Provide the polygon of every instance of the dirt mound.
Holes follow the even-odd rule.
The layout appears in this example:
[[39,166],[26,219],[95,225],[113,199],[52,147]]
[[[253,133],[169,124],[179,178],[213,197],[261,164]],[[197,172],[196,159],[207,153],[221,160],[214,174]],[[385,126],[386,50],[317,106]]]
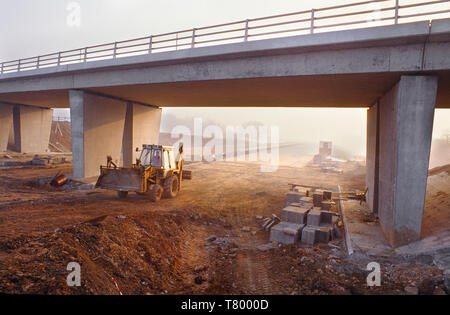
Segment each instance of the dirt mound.
[[71,123],[64,121],[53,121],[52,124],[50,136],[50,140],[49,149],[53,152],[72,152],[71,141]]
[[[366,281],[368,273],[363,266],[370,262],[370,258],[366,258],[367,261],[361,262],[338,254],[326,246],[311,248],[299,248],[291,245],[273,250],[269,253],[271,263],[269,269],[269,273],[282,289],[279,293],[286,294],[326,295],[330,294],[337,295],[404,294],[404,288],[412,284],[419,288],[419,294],[432,294],[435,286],[443,290],[442,270],[435,267],[424,265],[395,263],[378,260],[382,267],[382,285],[378,287],[368,287]],[[288,270],[290,277],[278,278],[278,270]],[[424,287],[427,283],[431,284],[431,292]],[[423,274],[427,275],[424,280]]]
[[428,171],[428,175],[430,176],[445,172],[449,175],[450,175],[450,164],[446,164],[448,165],[445,165],[433,168]]
[[[0,292],[11,294],[17,293],[38,294],[118,294],[113,277],[124,294],[164,293],[161,289],[168,290],[182,275],[181,252],[186,236],[186,219],[181,213],[162,214],[148,213],[137,217],[111,216],[94,219],[78,225],[62,229],[38,238],[0,244],[9,255],[0,260]],[[66,277],[71,272],[66,269],[69,262],[78,262],[81,266],[81,275],[82,287],[69,287],[66,283]]]
[[427,188],[424,211],[422,225],[422,237],[436,236],[440,233],[448,232],[448,225],[450,221],[450,164],[442,166],[429,170],[427,184]]

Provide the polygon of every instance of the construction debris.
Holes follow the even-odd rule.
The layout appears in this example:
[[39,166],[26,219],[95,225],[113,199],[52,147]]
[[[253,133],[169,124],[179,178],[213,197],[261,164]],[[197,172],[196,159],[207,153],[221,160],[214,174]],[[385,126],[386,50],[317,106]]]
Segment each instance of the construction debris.
[[60,187],[64,185],[68,182],[68,178],[65,175],[61,174],[58,172],[52,180],[50,184],[51,185],[55,187]]
[[264,231],[270,231],[272,227],[281,222],[281,220],[276,214],[272,214],[272,217],[270,218],[264,218],[262,223],[262,227]]

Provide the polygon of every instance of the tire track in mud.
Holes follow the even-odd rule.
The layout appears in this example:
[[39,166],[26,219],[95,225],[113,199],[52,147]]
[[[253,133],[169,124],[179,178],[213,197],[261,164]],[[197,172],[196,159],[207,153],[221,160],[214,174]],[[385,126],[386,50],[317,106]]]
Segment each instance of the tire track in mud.
[[248,251],[241,254],[238,264],[239,263],[241,270],[246,270],[245,277],[244,288],[242,288],[246,293],[251,294],[259,294],[266,295],[273,294],[271,281],[268,275],[266,263],[262,261],[264,255],[258,256],[258,252]]

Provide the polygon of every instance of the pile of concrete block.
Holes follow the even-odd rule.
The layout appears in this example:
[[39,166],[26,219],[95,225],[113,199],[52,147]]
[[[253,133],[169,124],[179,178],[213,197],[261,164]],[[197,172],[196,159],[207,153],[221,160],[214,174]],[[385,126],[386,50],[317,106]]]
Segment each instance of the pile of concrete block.
[[292,244],[301,242],[312,245],[318,243],[328,243],[334,237],[334,231],[337,221],[337,216],[334,212],[330,211],[334,203],[332,200],[332,193],[328,191],[314,190],[316,191],[296,192],[288,192],[286,199],[286,206],[282,211],[281,222],[271,228],[270,241],[285,244]]

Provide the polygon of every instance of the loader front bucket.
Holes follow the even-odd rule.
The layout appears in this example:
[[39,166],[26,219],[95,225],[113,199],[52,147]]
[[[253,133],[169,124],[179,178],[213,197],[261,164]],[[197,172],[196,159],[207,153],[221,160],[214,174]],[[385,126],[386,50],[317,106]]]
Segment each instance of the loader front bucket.
[[98,188],[113,190],[118,191],[127,191],[142,192],[141,189],[142,175],[139,169],[127,168],[115,168],[117,169],[102,167],[101,170],[101,174],[98,179],[95,187]]

